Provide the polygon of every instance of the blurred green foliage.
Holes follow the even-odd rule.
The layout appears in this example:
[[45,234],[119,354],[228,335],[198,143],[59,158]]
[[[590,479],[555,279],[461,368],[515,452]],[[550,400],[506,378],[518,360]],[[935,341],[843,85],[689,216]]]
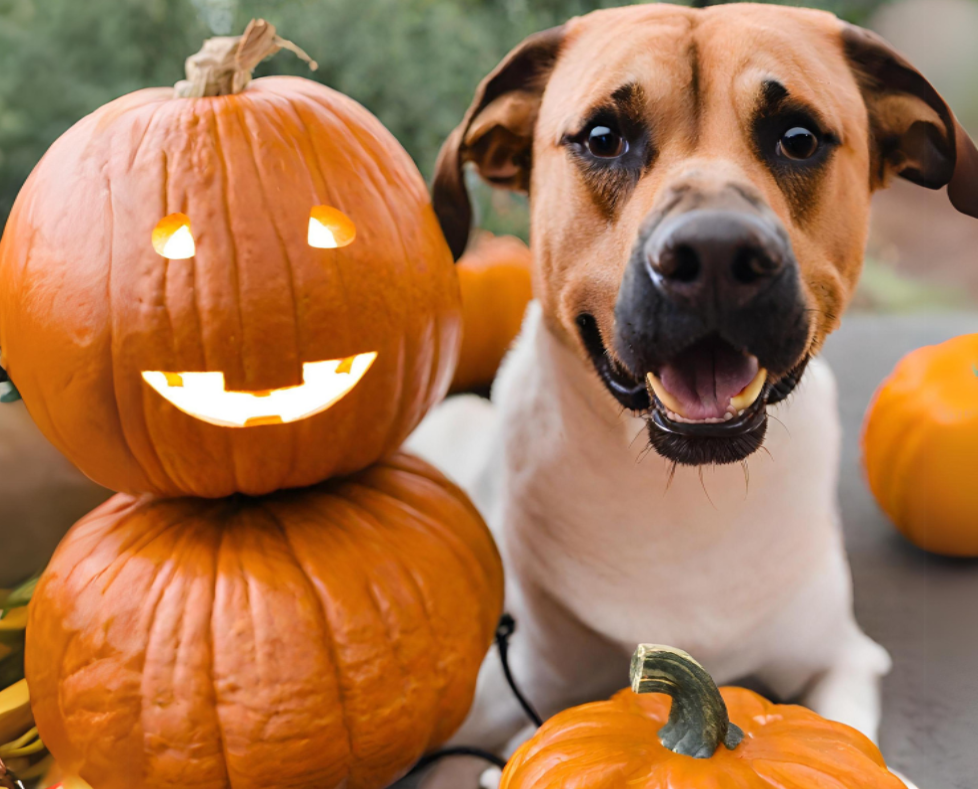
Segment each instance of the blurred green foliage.
[[[142,87],[172,84],[183,76],[183,59],[195,51],[209,34],[239,32],[252,16],[264,16],[319,61],[321,69],[312,76],[356,98],[379,116],[409,150],[425,174],[429,175],[440,143],[462,115],[477,82],[525,35],[597,8],[628,3],[614,0],[0,0],[0,225],[4,221],[19,188],[46,148],[75,121],[109,100]],[[497,230],[521,231],[525,220],[512,201],[480,193],[479,202]],[[814,3],[861,22],[882,0],[824,0]],[[261,66],[258,73],[309,73],[300,62],[286,52]]]

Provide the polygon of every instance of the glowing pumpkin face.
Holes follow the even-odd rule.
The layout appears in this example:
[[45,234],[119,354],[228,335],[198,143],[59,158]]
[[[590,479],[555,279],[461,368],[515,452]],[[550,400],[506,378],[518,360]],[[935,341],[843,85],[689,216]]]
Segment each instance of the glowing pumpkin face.
[[286,76],[256,80],[239,94],[175,99],[172,89],[149,89],[125,96],[79,122],[53,145],[21,191],[0,246],[0,359],[42,431],[74,463],[99,483],[121,492],[214,497],[303,486],[363,468],[399,445],[448,387],[459,346],[460,308],[456,273],[422,179],[407,154],[373,116],[353,101],[314,82]]

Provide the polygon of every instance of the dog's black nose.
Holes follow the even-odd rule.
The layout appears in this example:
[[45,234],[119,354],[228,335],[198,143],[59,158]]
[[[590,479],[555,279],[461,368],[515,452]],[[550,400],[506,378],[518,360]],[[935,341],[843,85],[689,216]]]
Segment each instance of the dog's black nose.
[[751,213],[728,210],[693,210],[669,219],[646,239],[645,252],[650,276],[667,297],[678,299],[691,307],[721,305],[737,307],[747,304],[768,287],[772,281],[785,267],[790,253],[786,242],[771,224]]

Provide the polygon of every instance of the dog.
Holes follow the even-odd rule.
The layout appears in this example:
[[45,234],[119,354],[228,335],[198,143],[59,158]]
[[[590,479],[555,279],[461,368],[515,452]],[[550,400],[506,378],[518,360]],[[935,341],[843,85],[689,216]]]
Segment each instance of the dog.
[[[857,626],[836,498],[840,432],[833,376],[817,353],[853,295],[866,245],[871,194],[898,176],[930,189],[944,187],[957,210],[978,218],[978,151],[937,92],[915,68],[876,35],[817,10],[737,3],[700,10],[655,3],[598,11],[527,38],[479,85],[470,109],[440,151],[433,188],[434,206],[456,258],[465,248],[472,216],[462,168],[469,163],[489,185],[529,193],[535,296],[519,339],[496,378],[490,402],[470,397],[450,399],[421,426],[408,445],[460,481],[494,529],[507,568],[507,607],[520,625],[511,653],[513,676],[545,717],[574,704],[601,698],[627,684],[628,657],[639,641],[670,643],[695,655],[721,684],[751,676],[781,699],[795,699],[876,739],[880,713],[879,684],[890,657]],[[493,655],[484,666],[474,707],[456,741],[509,751],[525,734],[526,720]]]

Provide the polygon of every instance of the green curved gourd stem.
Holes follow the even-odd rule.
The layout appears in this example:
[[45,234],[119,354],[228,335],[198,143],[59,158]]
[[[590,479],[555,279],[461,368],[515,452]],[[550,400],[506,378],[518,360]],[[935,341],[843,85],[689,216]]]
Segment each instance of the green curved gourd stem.
[[658,732],[661,745],[677,754],[700,758],[711,758],[721,744],[730,750],[736,749],[745,736],[739,727],[730,722],[725,702],[712,678],[701,665],[685,652],[666,646],[643,644],[638,646],[632,658],[630,673],[632,691],[639,694],[656,692],[669,695],[673,701],[668,723]]

